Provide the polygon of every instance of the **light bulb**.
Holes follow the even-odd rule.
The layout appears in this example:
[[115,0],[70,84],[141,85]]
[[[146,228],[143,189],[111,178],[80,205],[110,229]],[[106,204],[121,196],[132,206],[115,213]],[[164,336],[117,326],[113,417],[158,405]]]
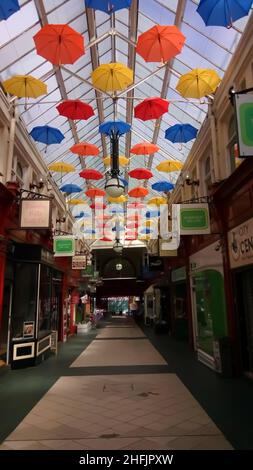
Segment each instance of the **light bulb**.
[[121,196],[124,192],[125,189],[124,186],[123,182],[118,178],[112,178],[107,181],[105,187],[106,194],[112,197],[117,197]]

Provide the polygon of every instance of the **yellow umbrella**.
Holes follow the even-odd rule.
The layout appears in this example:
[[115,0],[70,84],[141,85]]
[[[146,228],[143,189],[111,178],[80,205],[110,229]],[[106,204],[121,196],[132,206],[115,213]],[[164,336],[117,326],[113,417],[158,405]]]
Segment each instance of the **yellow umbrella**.
[[32,76],[28,75],[17,75],[3,82],[4,91],[20,98],[36,98],[42,95],[47,94],[47,87],[45,83],[38,79]]
[[74,199],[70,199],[68,202],[69,205],[76,205],[83,204],[87,205],[87,202],[81,199],[77,199],[73,198]]
[[167,160],[160,163],[160,164],[156,166],[156,169],[159,171],[169,173],[169,172],[178,171],[182,169],[183,165],[183,163],[179,161],[173,160]]
[[[124,156],[119,156],[119,165],[124,167],[128,165],[129,163],[129,159],[128,159]],[[111,158],[112,157],[108,156],[103,160],[105,166],[110,166],[111,162]]]
[[92,80],[93,86],[105,92],[123,90],[133,83],[133,71],[124,65],[120,63],[112,63],[108,64],[103,64],[96,68],[92,73]]
[[54,163],[49,165],[48,168],[51,171],[65,173],[73,172],[75,171],[75,167],[72,165],[67,163],[61,162],[56,162]]
[[185,98],[197,98],[199,99],[207,95],[209,95],[215,92],[221,80],[216,71],[211,69],[203,69],[197,68],[188,73],[181,76],[176,87],[177,91]]
[[154,197],[149,200],[148,200],[147,204],[152,205],[156,205],[158,206],[162,204],[167,204],[167,199],[163,197]]
[[109,202],[116,203],[123,203],[127,201],[127,197],[123,195],[122,195],[118,197],[113,197],[109,196],[108,199]]
[[152,220],[147,220],[144,224],[144,226],[149,227],[154,224],[154,221]]

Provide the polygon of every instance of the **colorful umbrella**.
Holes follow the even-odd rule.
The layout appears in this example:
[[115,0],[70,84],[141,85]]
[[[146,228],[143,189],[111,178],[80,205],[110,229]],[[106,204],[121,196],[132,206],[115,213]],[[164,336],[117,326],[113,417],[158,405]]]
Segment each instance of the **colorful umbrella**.
[[167,204],[167,199],[163,197],[153,197],[155,198],[151,198],[148,202],[148,205],[154,205],[159,206],[163,204]]
[[47,86],[40,80],[30,75],[16,75],[11,78],[6,80],[2,84],[5,91],[6,92],[19,98],[23,97],[24,98],[36,98],[42,95],[47,94]]
[[109,14],[115,13],[114,12],[124,8],[129,8],[131,5],[131,1],[133,0],[85,0],[85,4],[87,8],[94,8],[95,10],[99,10]]
[[95,203],[97,204],[93,203],[90,205],[91,210],[92,209],[96,209],[94,208],[99,209],[105,209],[107,206],[105,204]]
[[121,136],[130,131],[131,127],[131,125],[122,121],[109,121],[102,123],[99,127],[99,132],[108,136],[115,133],[119,136]]
[[179,161],[173,160],[166,160],[157,165],[156,168],[159,171],[169,173],[169,172],[178,171],[182,169],[183,165],[183,163]]
[[[69,194],[81,192],[82,190],[83,189],[79,186],[75,184],[66,184],[62,186],[61,185],[60,190],[63,192],[65,192]],[[82,202],[84,202],[83,200]]]
[[80,213],[74,216],[74,217],[78,219],[79,218],[89,218],[92,216],[88,213],[86,213],[82,211]]
[[141,187],[136,187],[129,191],[128,194],[130,197],[141,198],[146,196],[149,192],[147,188]]
[[104,177],[102,173],[94,169],[83,169],[79,174],[79,176],[87,180],[99,180],[103,178]]
[[128,175],[133,178],[141,180],[142,179],[148,180],[149,179],[153,177],[153,173],[149,170],[145,168],[137,168],[128,172]]
[[128,209],[141,209],[145,207],[145,204],[144,203],[136,202],[131,202],[133,203],[129,203],[127,206]]
[[106,242],[110,242],[113,240],[107,237],[104,237],[99,240],[101,241]]
[[72,165],[67,163],[61,162],[56,162],[54,163],[49,165],[48,168],[50,171],[66,173],[73,172],[75,171],[75,167]]
[[91,228],[88,228],[84,230],[84,233],[89,234],[95,234],[96,232],[96,230]]
[[30,134],[33,138],[35,141],[43,143],[47,145],[61,143],[64,138],[65,138],[61,131],[59,129],[45,125],[46,126],[40,126],[34,127],[30,133]]
[[59,114],[70,119],[75,120],[86,120],[93,116],[95,114],[93,108],[88,104],[79,100],[65,100],[56,107],[57,111],[58,109]]
[[92,198],[99,197],[104,197],[106,193],[105,192],[105,191],[98,188],[92,188],[88,189],[85,193],[88,197]]
[[211,69],[205,69],[197,68],[188,73],[181,76],[176,87],[176,89],[183,97],[188,98],[197,98],[199,99],[203,97],[211,94],[215,92],[221,80],[216,71]]
[[156,211],[155,210],[151,211],[147,211],[146,213],[146,216],[147,218],[160,217],[160,211]]
[[97,156],[99,153],[99,148],[95,145],[91,144],[87,142],[81,142],[74,145],[70,148],[70,151],[75,154],[77,154],[81,156]]
[[174,189],[174,184],[171,183],[166,181],[160,181],[151,185],[152,189],[159,192],[163,192],[172,191],[170,190]]
[[124,65],[120,63],[112,63],[108,64],[103,64],[96,68],[92,73],[92,80],[93,86],[105,92],[123,90],[133,83],[133,71]]
[[128,185],[128,181],[127,180],[123,178],[119,178],[119,179],[123,184],[126,188]]
[[250,9],[252,4],[252,0],[200,0],[199,7],[198,5],[197,11],[200,15],[204,21],[207,26],[223,26],[228,27],[232,25],[232,22],[237,20],[243,17],[248,15]]
[[183,46],[186,38],[185,37],[176,26],[155,25],[150,29],[139,36],[137,41],[136,52],[143,57],[146,62],[165,62],[169,60],[174,57],[181,52]]
[[156,145],[152,143],[144,142],[137,144],[131,148],[130,152],[136,155],[149,155],[159,151],[159,147]]
[[169,105],[169,101],[161,98],[157,98],[156,97],[152,98],[147,98],[139,104],[134,108],[134,117],[143,120],[141,121],[145,121],[153,119],[157,119],[159,118],[168,111]]
[[148,220],[143,224],[147,227],[149,227],[153,225],[154,223],[154,221],[152,220]]
[[0,20],[6,20],[15,13],[20,10],[20,6],[19,5],[18,0],[5,0],[1,2],[0,9]]
[[152,233],[152,230],[149,228],[144,228],[139,232],[142,234],[148,234]]
[[111,214],[120,214],[120,213],[124,214],[124,209],[120,207],[111,207],[113,208],[109,208],[110,215]]
[[174,143],[185,143],[197,137],[198,129],[189,124],[177,124],[173,126],[172,126],[165,131],[165,138],[170,141]]
[[72,64],[85,53],[84,46],[84,37],[79,33],[66,24],[47,24],[42,27],[40,31],[33,37],[38,54],[50,62],[55,65],[68,64]]
[[[119,156],[118,158],[119,162],[119,165],[124,167],[128,165],[129,163],[129,159],[127,159],[127,158],[123,156]],[[111,164],[111,156],[106,156],[108,157],[104,158],[103,162],[105,166],[110,166]]]
[[138,228],[138,223],[136,223],[130,222],[132,223],[128,223],[126,227],[127,230],[131,229],[135,229]]
[[68,202],[69,205],[86,205],[87,203],[87,202],[81,199],[73,199],[75,198],[71,199]]
[[108,202],[117,203],[115,204],[119,203],[123,203],[127,201],[127,197],[124,195],[120,195],[122,196],[114,197],[108,196]]

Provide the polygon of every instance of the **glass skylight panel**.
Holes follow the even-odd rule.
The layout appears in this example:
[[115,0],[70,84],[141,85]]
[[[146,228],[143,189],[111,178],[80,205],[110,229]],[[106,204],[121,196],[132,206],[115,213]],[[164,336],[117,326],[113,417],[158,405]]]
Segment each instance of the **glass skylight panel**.
[[37,13],[34,2],[30,2],[23,6],[20,10],[10,17],[9,16],[8,21],[0,21],[0,44],[1,46],[12,40],[17,36],[23,33],[37,23],[39,29],[39,21]]
[[[69,0],[59,5],[59,1],[58,3],[58,7],[55,9],[53,11],[51,7],[51,13],[48,13],[47,18],[48,16],[48,22],[52,24],[62,24],[69,23],[75,18],[78,16],[83,14],[84,10],[84,5],[82,1],[78,0]],[[85,15],[83,15],[83,20],[84,26],[83,30],[86,29],[85,20]],[[73,27],[75,26],[70,25]]]

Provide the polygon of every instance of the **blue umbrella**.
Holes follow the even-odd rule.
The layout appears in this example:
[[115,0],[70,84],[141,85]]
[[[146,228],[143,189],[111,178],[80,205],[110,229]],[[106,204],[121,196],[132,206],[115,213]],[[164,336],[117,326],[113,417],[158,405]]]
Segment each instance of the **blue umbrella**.
[[119,179],[123,184],[125,187],[128,186],[128,181],[127,180],[123,178],[119,178]]
[[66,184],[62,186],[61,185],[60,190],[63,192],[65,192],[69,194],[76,193],[78,193],[82,191],[83,189],[79,186],[75,184]]
[[195,138],[197,134],[198,130],[196,128],[189,124],[177,124],[167,129],[165,133],[165,138],[174,143],[185,143]]
[[151,229],[147,228],[143,228],[140,233],[143,234],[149,234],[153,231]]
[[159,182],[152,184],[151,188],[159,192],[166,192],[171,190],[174,189],[174,184],[171,183],[166,181],[159,181]]
[[84,233],[89,234],[95,234],[96,232],[96,230],[94,229],[88,228],[84,230]]
[[160,216],[160,211],[152,210],[154,211],[148,211],[146,212],[146,216],[147,218],[158,217]]
[[34,140],[43,143],[47,145],[59,143],[61,143],[64,138],[64,136],[59,129],[45,125],[46,126],[40,126],[34,127],[30,133]]
[[0,20],[5,20],[7,19],[15,13],[20,10],[20,6],[19,5],[18,0],[5,0],[1,2],[0,9]]
[[109,14],[113,13],[118,10],[125,8],[129,8],[131,5],[131,1],[133,0],[85,0],[85,4],[87,8],[94,8],[94,9],[102,11]]
[[92,215],[86,212],[81,211],[80,213],[74,216],[76,219],[81,218],[90,218],[91,216]]
[[131,127],[131,125],[126,123],[122,121],[109,121],[102,123],[99,127],[99,131],[101,134],[105,134],[109,136],[112,134],[110,133],[116,133],[120,136],[130,131]]
[[113,207],[109,209],[110,214],[115,214],[124,213],[124,209],[119,206],[117,207]]
[[116,231],[116,230],[120,231],[124,231],[124,227],[122,226],[117,226],[119,227],[114,226],[112,229],[112,231]]
[[207,26],[224,26],[226,27],[231,26],[232,22],[237,20],[243,17],[248,15],[250,9],[252,4],[252,0],[201,0],[197,9],[197,11],[200,15]]

